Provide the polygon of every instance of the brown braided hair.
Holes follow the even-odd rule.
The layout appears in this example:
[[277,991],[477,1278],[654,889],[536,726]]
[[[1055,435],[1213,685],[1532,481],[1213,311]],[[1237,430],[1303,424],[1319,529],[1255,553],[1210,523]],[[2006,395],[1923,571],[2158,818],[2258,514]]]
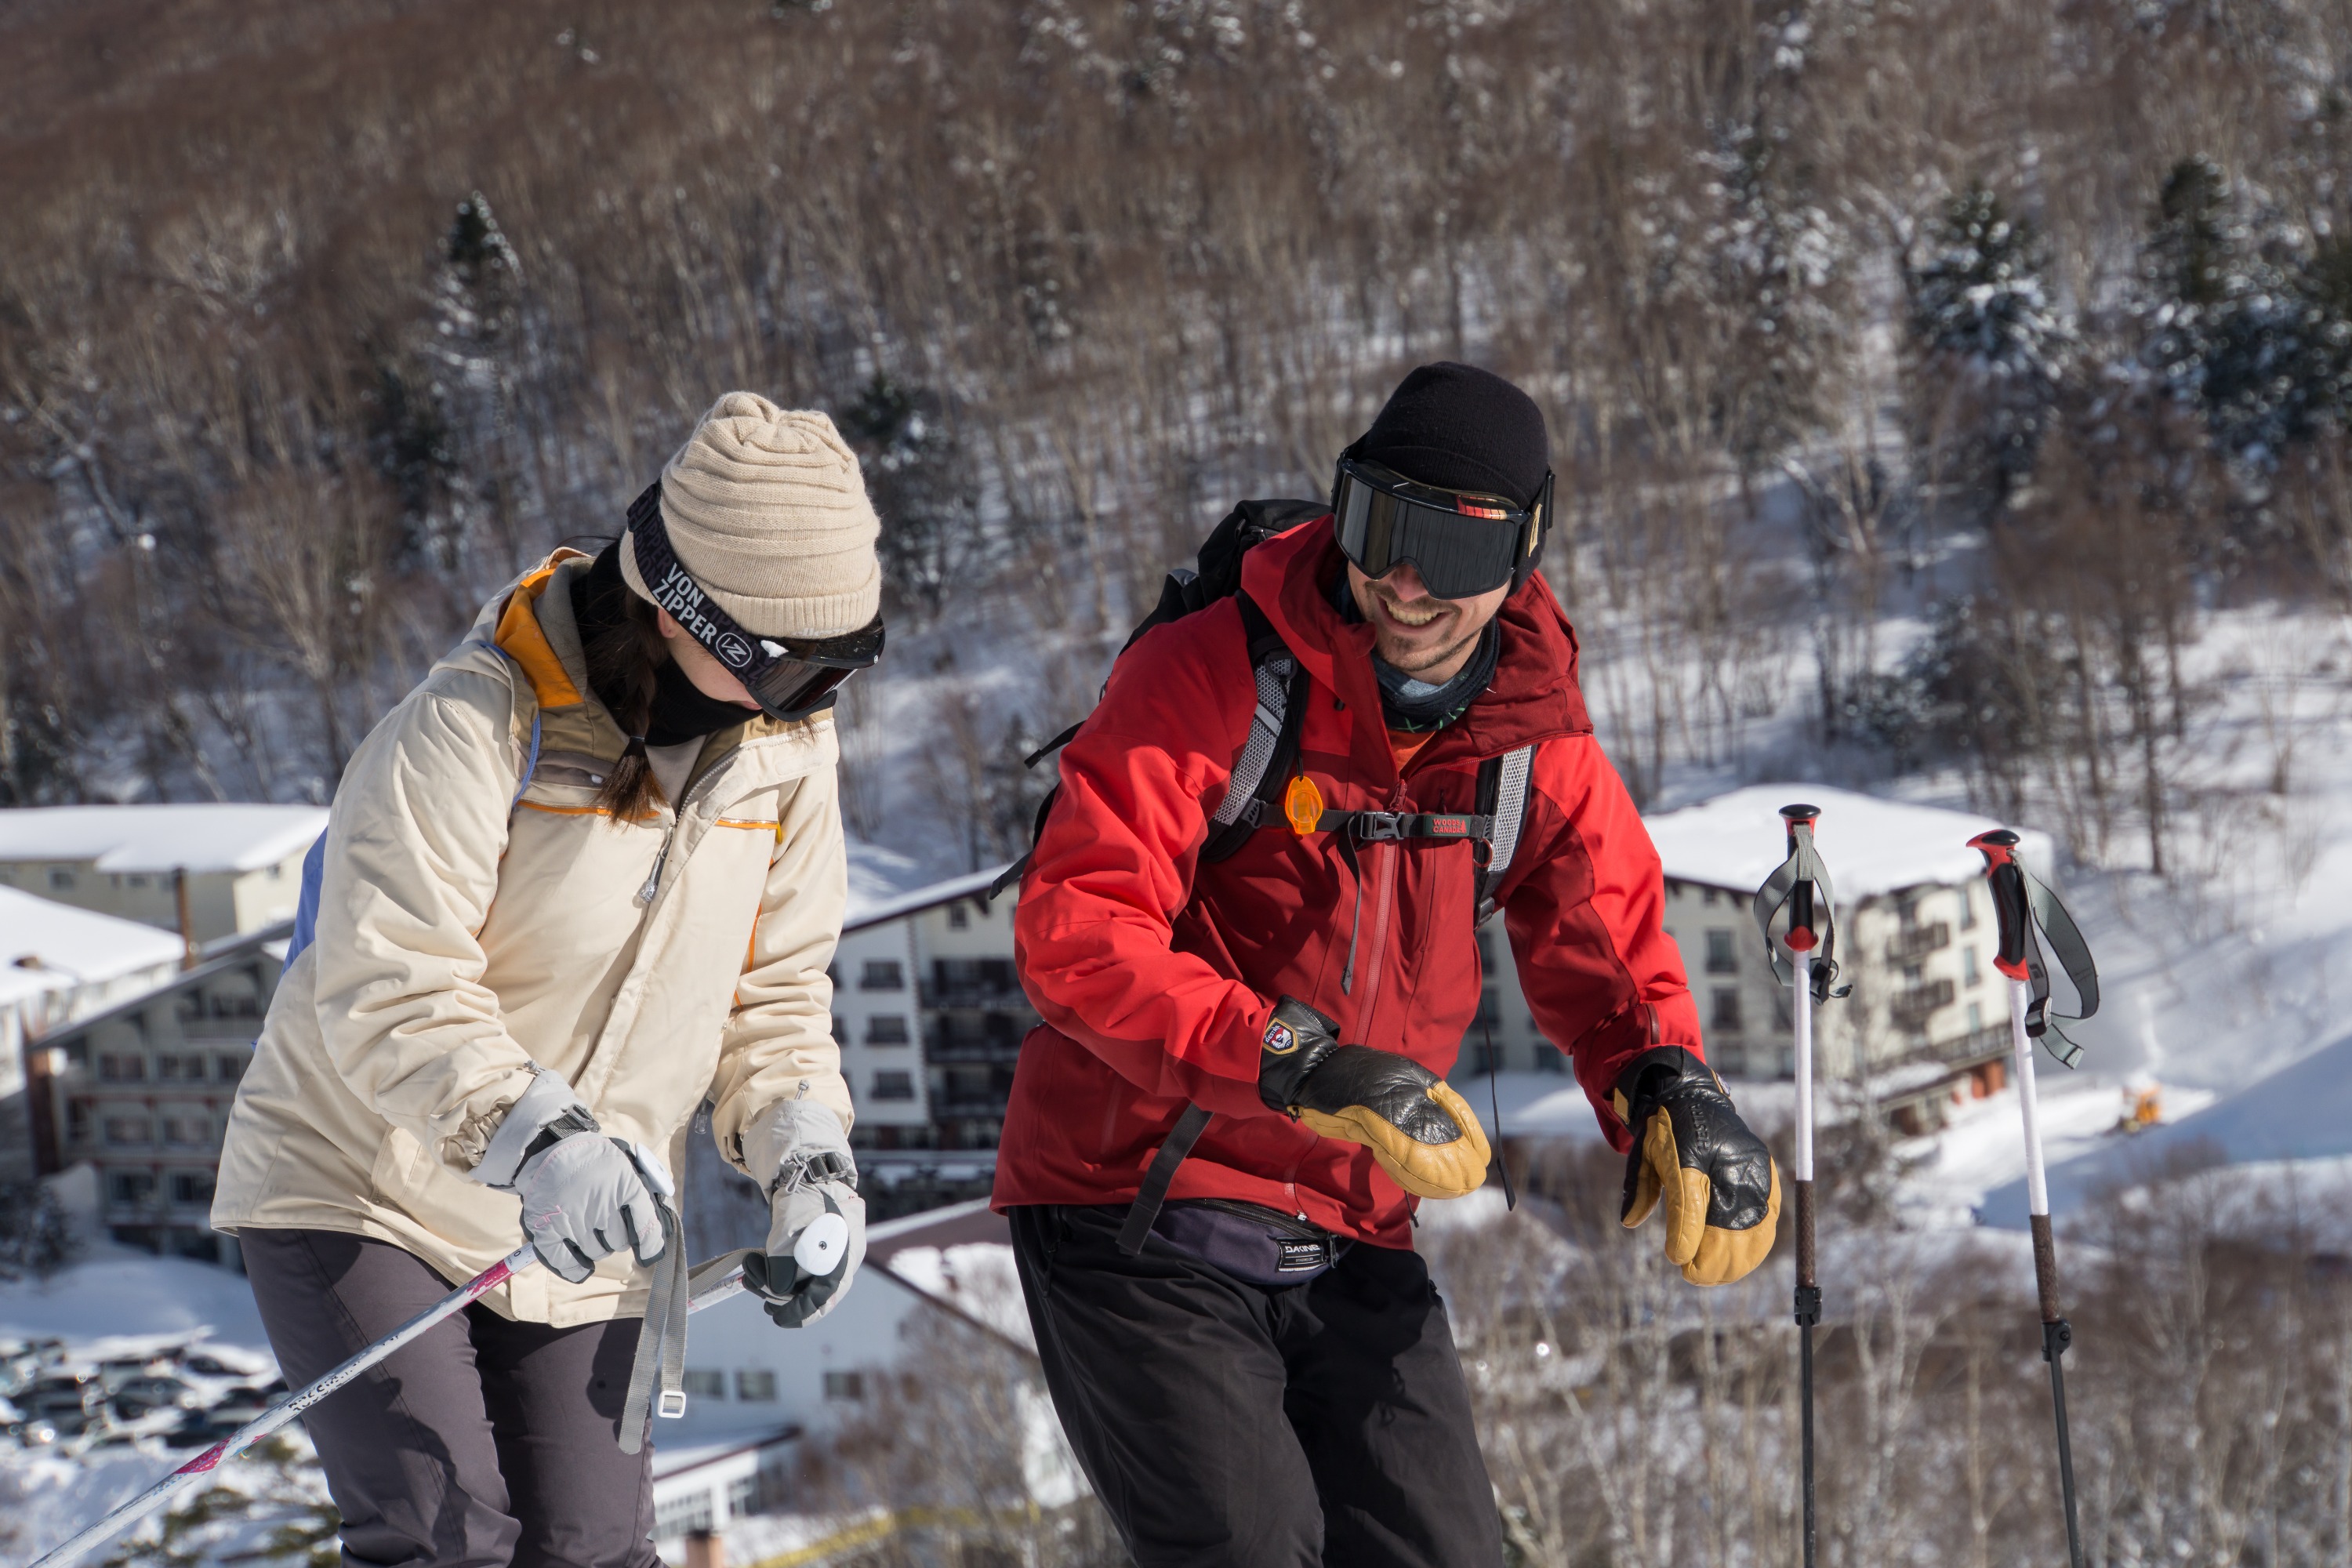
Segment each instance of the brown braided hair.
[[595,803],[616,821],[641,819],[653,815],[665,797],[646,752],[645,734],[650,717],[659,665],[670,657],[658,626],[656,607],[629,589],[615,573],[610,584],[592,584],[588,589],[599,601],[591,628],[583,631],[583,650],[591,684],[630,741],[599,791]]

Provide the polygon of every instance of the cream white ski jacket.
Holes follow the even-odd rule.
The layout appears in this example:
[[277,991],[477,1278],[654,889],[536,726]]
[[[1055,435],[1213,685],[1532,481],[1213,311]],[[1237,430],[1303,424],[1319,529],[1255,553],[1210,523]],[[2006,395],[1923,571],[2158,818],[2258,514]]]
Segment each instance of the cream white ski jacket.
[[[521,1243],[517,1198],[466,1178],[537,1063],[566,1077],[609,1134],[645,1142],[681,1171],[689,1121],[707,1095],[719,1151],[740,1165],[740,1134],[772,1103],[803,1091],[852,1121],[831,1026],[829,968],[846,902],[845,853],[836,799],[836,742],[829,713],[795,724],[758,718],[707,740],[677,807],[619,822],[593,805],[598,784],[626,742],[587,682],[568,588],[589,558],[561,551],[485,608],[473,629],[375,729],[350,762],[331,808],[315,940],[285,972],[229,1121],[212,1219],[216,1228],[322,1228],[373,1237],[408,1249],[456,1281],[476,1275]],[[533,1268],[486,1299],[508,1317],[562,1326],[644,1312],[646,1278],[624,1247],[577,1287]]]

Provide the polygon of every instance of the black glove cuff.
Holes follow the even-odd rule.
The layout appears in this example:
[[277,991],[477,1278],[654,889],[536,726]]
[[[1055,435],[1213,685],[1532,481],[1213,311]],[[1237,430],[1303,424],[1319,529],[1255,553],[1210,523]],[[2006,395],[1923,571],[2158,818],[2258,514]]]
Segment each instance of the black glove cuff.
[[1260,1100],[1271,1109],[1285,1113],[1299,1100],[1299,1085],[1309,1073],[1339,1047],[1337,1020],[1286,994],[1278,1000],[1261,1038]]
[[1718,1090],[1717,1079],[1700,1057],[1682,1047],[1659,1047],[1641,1053],[1622,1070],[1613,1089],[1624,1123],[1638,1134],[1648,1115],[1670,1094],[1679,1089],[1702,1087]]

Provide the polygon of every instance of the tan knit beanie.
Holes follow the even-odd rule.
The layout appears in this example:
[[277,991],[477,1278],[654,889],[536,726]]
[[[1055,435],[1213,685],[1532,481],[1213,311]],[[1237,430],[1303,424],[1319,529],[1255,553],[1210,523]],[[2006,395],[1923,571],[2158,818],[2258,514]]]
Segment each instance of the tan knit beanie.
[[[750,632],[771,637],[817,637],[850,632],[868,625],[879,608],[880,577],[876,548],[880,525],[862,483],[857,460],[825,413],[781,409],[756,394],[738,391],[721,396],[663,470],[660,512],[676,559],[715,600]],[[634,539],[625,539],[618,556],[625,578],[639,595],[653,598],[635,564]]]

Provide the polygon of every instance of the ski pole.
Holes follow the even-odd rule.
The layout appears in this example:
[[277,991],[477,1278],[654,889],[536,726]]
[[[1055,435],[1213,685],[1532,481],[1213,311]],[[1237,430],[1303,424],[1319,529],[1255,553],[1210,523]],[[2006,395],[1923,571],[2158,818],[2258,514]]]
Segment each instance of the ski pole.
[[[146,1515],[266,1436],[279,1429],[341,1387],[491,1290],[538,1263],[537,1254],[526,1245],[386,1335],[366,1346],[310,1384],[186,1462],[38,1559],[29,1568],[65,1568],[127,1525]],[[690,1271],[691,1312],[742,1291],[742,1252],[726,1254]]]
[[[2038,996],[2033,929],[2034,903],[2030,875],[2016,859],[2017,834],[1995,829],[1969,841],[1984,855],[1997,917],[1999,947],[1994,965],[2009,981],[2012,1053],[2026,1152],[2030,1225],[2041,1320],[2043,1360],[2049,1365],[2062,1494],[2072,1568],[2084,1568],[2062,1358],[2073,1343],[2073,1328],[2060,1310],[2059,1283],[2038,1114],[2032,1027],[2028,1016],[2046,1005],[2046,992]],[[2085,1016],[2097,1005],[2095,976],[2085,1001]]]
[[[1754,910],[1774,972],[1793,985],[1791,1017],[1796,1114],[1792,1178],[1796,1236],[1796,1279],[1792,1311],[1800,1334],[1802,1563],[1811,1568],[1817,1554],[1814,1418],[1814,1332],[1822,1301],[1816,1273],[1814,1188],[1813,1010],[1816,1000],[1846,994],[1829,989],[1835,977],[1833,909],[1827,876],[1812,844],[1812,830],[1821,815],[1819,807],[1799,803],[1780,808],[1789,856],[1756,896]],[[1783,906],[1789,910],[1788,928],[1776,946],[1771,921]]]

